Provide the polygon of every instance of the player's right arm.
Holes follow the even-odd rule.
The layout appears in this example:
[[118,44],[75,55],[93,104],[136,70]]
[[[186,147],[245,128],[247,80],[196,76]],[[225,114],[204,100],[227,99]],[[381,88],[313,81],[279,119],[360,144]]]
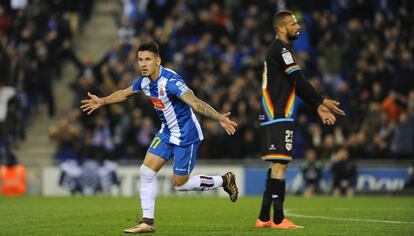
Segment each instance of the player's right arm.
[[119,90],[106,97],[101,97],[101,98],[95,95],[88,92],[89,99],[83,100],[81,102],[81,108],[83,112],[87,112],[87,115],[91,114],[94,111],[104,105],[117,103],[125,101],[127,99],[134,94],[132,85],[129,87],[125,89]]

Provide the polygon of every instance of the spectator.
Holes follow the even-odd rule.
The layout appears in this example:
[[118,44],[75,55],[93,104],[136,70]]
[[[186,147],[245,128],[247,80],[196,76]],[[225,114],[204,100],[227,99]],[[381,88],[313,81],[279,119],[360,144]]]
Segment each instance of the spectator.
[[331,167],[331,170],[333,178],[333,190],[332,195],[336,197],[341,195],[345,195],[348,197],[353,197],[354,193],[354,189],[356,184],[356,178],[357,173],[355,164],[349,159],[349,151],[345,148],[340,148],[336,153],[334,162]]
[[395,158],[408,158],[413,157],[414,153],[414,114],[408,114],[405,110],[399,114],[399,120],[395,127],[392,143],[391,150]]
[[49,132],[50,138],[56,142],[57,150],[55,156],[55,161],[62,162],[68,159],[74,160],[78,159],[76,152],[79,138],[81,134],[79,125],[75,123],[71,123],[68,117],[63,116],[59,118],[57,125],[54,125],[49,128]]
[[315,150],[311,149],[309,149],[308,151],[307,149],[305,156],[306,160],[302,163],[302,174],[305,185],[305,186],[303,193],[304,197],[308,197],[312,196],[319,191],[319,187],[321,176],[322,176],[323,166],[322,162],[317,159],[317,155]]
[[23,195],[26,191],[26,170],[23,165],[18,163],[17,158],[12,154],[10,152],[4,165],[0,165],[0,193],[6,196],[19,196]]
[[9,107],[11,99],[16,96],[16,92],[14,88],[9,86],[4,86],[2,81],[0,81],[0,164],[1,162],[3,157],[3,153],[9,151],[10,149],[9,135],[11,125],[13,124],[10,115],[10,107]]

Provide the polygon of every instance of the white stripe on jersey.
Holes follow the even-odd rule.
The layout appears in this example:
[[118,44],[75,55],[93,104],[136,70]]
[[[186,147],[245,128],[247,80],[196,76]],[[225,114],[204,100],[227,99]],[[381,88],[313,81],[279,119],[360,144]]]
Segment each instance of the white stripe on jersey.
[[196,116],[191,108],[190,109],[191,113],[191,117],[196,127],[198,135],[200,140],[203,140],[204,139],[201,127],[198,121]]
[[176,73],[174,70],[164,67],[162,67],[163,69],[168,71],[172,73],[177,75],[177,71]]
[[191,144],[191,153],[190,154],[188,166],[188,170],[187,174],[189,175],[191,170],[191,165],[193,153],[193,145],[195,144]]
[[150,85],[151,81],[148,77],[144,77],[141,83],[141,89],[145,94],[146,96],[150,96],[149,83]]
[[165,127],[164,123],[161,123],[161,130],[160,128],[159,133],[162,133],[163,132]]
[[[165,99],[163,103],[164,103],[165,107],[162,111],[168,127],[171,133],[170,139],[169,141],[174,144],[179,145],[180,143],[180,139],[181,135],[180,128],[178,124],[178,120],[174,110],[174,108],[172,104],[167,95],[165,95]],[[158,85],[158,90],[162,87],[166,88],[166,84],[168,80],[162,76],[159,80]]]

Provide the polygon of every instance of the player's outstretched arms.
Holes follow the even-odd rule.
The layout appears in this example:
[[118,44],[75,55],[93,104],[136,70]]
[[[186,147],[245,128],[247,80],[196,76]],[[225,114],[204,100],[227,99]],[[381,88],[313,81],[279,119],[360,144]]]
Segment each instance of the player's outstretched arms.
[[228,118],[230,116],[230,112],[224,114],[220,114],[209,105],[203,101],[197,98],[191,90],[186,91],[181,97],[182,100],[189,105],[197,112],[203,114],[203,115],[216,120],[219,121],[219,122],[222,127],[227,133],[227,134],[232,135],[236,132],[237,123],[233,121]]
[[87,115],[91,114],[94,111],[104,105],[116,103],[124,101],[133,94],[133,92],[132,87],[130,87],[125,89],[116,91],[109,96],[101,98],[95,95],[88,92],[88,95],[90,99],[82,100],[81,103],[81,107],[82,111],[87,113]]
[[220,124],[222,127],[227,133],[227,134],[232,135],[236,132],[237,123],[236,123],[228,118],[229,117],[231,113],[229,112],[224,114],[219,114],[221,115],[219,120]]
[[93,111],[99,108],[104,105],[105,105],[105,102],[103,98],[99,98],[99,97],[89,92],[88,91],[88,95],[90,99],[82,100],[81,103],[81,107],[82,111],[87,113],[87,115],[91,114]]
[[333,114],[338,115],[345,115],[345,112],[338,107],[340,103],[334,100],[330,99],[324,99],[322,104],[332,112]]
[[334,115],[332,113],[328,108],[321,104],[321,105],[318,106],[317,111],[317,112],[321,119],[323,123],[324,124],[329,125],[333,125],[335,123],[336,119]]

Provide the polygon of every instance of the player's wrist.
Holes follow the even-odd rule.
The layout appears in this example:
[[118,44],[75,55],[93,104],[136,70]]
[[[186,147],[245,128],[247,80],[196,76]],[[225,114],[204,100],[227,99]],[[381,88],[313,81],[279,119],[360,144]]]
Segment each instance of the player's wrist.
[[103,97],[101,100],[102,100],[102,105],[107,105],[107,97]]
[[223,114],[217,113],[217,119],[219,122],[223,122],[225,119],[226,118]]

